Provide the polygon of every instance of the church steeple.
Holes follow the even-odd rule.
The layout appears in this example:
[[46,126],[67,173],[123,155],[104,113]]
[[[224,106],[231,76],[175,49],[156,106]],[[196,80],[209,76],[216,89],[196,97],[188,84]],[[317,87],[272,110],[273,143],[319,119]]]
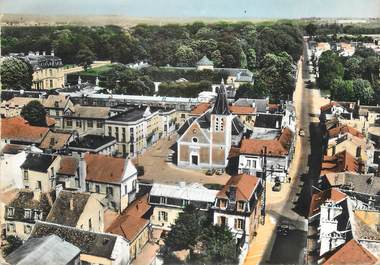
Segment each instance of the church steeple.
[[217,95],[216,99],[212,112],[212,114],[221,115],[229,115],[230,113],[228,105],[226,93],[225,88],[223,82],[219,88],[217,88]]

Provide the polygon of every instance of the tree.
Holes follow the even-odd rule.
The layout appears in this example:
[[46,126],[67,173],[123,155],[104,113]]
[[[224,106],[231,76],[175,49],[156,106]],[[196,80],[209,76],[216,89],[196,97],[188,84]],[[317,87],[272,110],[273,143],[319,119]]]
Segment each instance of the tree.
[[40,102],[36,100],[33,100],[23,107],[21,111],[21,115],[24,119],[28,121],[30,125],[37,126],[46,126],[46,112],[43,106]]
[[338,55],[331,51],[326,51],[321,54],[321,55],[319,59],[319,66],[318,64],[319,72],[319,76],[317,80],[318,85],[320,89],[325,90],[326,90],[330,89],[332,81],[336,79],[340,79],[343,78],[344,72],[344,68],[342,64],[339,59]]
[[86,46],[85,46],[78,51],[76,55],[76,60],[79,65],[83,65],[86,70],[88,66],[90,66],[95,59],[95,54]]
[[350,101],[354,100],[353,81],[349,80],[336,79],[332,81],[330,89],[331,97],[333,100],[344,101]]
[[4,89],[26,90],[30,90],[32,86],[33,70],[30,64],[21,59],[16,58],[12,57],[9,57],[2,60],[1,63],[0,72],[2,87]]
[[22,245],[22,241],[19,237],[11,235],[6,238],[7,244],[3,249],[2,251],[3,251],[4,256],[7,256],[15,250]]
[[361,73],[362,69],[361,68],[361,64],[363,60],[361,57],[354,56],[347,59],[347,60],[344,65],[345,69],[345,75],[344,73],[345,79],[349,79],[351,80],[356,79],[361,77]]
[[355,99],[360,101],[361,104],[367,104],[367,105],[372,103],[374,99],[374,91],[369,81],[361,79],[357,79],[353,81],[353,90]]
[[240,250],[236,244],[234,237],[231,231],[225,226],[221,226],[217,225],[215,226],[211,225],[205,229],[205,233],[203,237],[203,241],[205,246],[205,251],[203,255],[203,262],[207,264],[237,264]]
[[251,48],[249,50],[248,48],[247,55],[247,65],[248,69],[252,70],[256,68],[256,53],[255,49]]
[[261,68],[258,79],[260,79],[264,88],[268,93],[273,101],[278,102],[282,99],[290,98],[293,92],[294,88],[294,83],[293,66],[292,59],[285,51],[277,55],[275,54],[266,54],[261,64]]
[[219,50],[216,50],[211,53],[211,59],[213,62],[215,67],[220,67],[222,62],[222,56]]
[[247,83],[240,85],[236,92],[235,97],[235,99],[244,98],[255,98],[253,99],[260,98],[264,98],[268,96],[269,96],[269,94],[261,80],[257,79],[254,84]]
[[361,64],[362,72],[362,77],[367,80],[374,84],[376,79],[378,79],[379,74],[380,62],[380,58],[376,56],[371,56],[364,58],[364,59]]
[[312,37],[315,36],[317,30],[317,26],[315,24],[311,23],[310,22],[307,26],[306,24],[305,30],[308,35],[308,36]]
[[175,53],[175,58],[178,66],[190,66],[194,65],[196,57],[192,48],[185,45],[180,45],[182,46],[179,46]]
[[246,68],[247,66],[247,57],[243,50],[242,50],[240,54],[240,67],[242,68]]
[[199,241],[203,231],[205,222],[206,222],[207,218],[204,213],[190,204],[191,205],[186,206],[183,212],[179,214],[178,218],[176,219],[175,223],[165,239],[165,245],[172,251],[186,249],[193,249],[198,241]]

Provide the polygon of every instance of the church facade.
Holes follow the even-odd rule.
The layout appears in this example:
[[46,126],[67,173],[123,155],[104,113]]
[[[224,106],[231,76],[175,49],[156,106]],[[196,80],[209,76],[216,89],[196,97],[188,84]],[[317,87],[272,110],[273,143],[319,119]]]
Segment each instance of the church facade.
[[227,164],[229,152],[232,146],[239,144],[243,134],[244,127],[238,118],[230,113],[227,100],[225,89],[223,85],[218,90],[218,94],[213,108],[207,111],[202,115],[198,117],[192,117],[188,119],[178,131],[180,137],[177,143],[177,164],[181,167],[186,167],[207,169],[212,168],[225,168]]

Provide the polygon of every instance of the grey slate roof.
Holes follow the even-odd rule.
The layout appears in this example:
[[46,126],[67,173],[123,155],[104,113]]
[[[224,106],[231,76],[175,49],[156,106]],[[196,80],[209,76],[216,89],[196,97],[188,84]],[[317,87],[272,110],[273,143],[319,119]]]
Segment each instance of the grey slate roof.
[[239,106],[243,106],[250,107],[254,106],[256,108],[256,112],[261,112],[265,113],[267,110],[268,103],[268,99],[253,99],[245,98],[241,98],[237,100],[236,100],[234,104],[234,105]]
[[24,162],[21,166],[22,170],[23,169],[31,170],[39,172],[43,172],[45,173],[56,158],[56,156],[51,155],[47,154],[33,153],[29,153],[26,158]]
[[112,254],[115,247],[117,236],[111,234],[101,233],[97,233],[66,226],[51,223],[43,222],[36,222],[32,231],[30,238],[39,238],[54,234],[60,237],[64,240],[72,244],[80,249],[81,253],[99,257],[102,257],[110,259],[112,258]]
[[13,265],[45,265],[49,264],[60,265],[64,265],[68,264],[74,259],[79,256],[80,252],[79,248],[63,240],[55,235],[51,235],[41,238],[33,238],[29,239],[21,246],[10,254],[6,259],[7,262]]
[[213,64],[214,63],[205,56],[204,56],[197,62],[197,66],[212,66]]
[[91,134],[87,134],[87,135],[77,138],[69,144],[69,148],[80,148],[94,150],[103,146],[107,144],[111,143],[115,141],[116,143],[116,138],[111,136],[97,135]]
[[212,114],[223,115],[229,115],[230,113],[229,109],[228,104],[227,98],[225,90],[224,85],[222,85],[218,88],[217,89],[217,95],[215,103],[212,110]]
[[[75,192],[67,191],[61,191],[55,201],[46,220],[48,222],[64,225],[75,227],[80,217],[84,210],[88,200],[90,197],[90,193]],[[73,208],[70,210],[70,203],[71,199]]]
[[[256,118],[255,122],[254,127],[258,127],[276,129],[280,129],[281,127],[283,115],[273,114],[259,114]],[[279,127],[275,126],[278,125]]]
[[244,131],[244,126],[238,117],[235,117],[232,121],[232,135],[238,135]]
[[195,117],[191,117],[187,119],[177,131],[178,134],[181,135],[185,133],[186,131],[194,121],[197,118]]

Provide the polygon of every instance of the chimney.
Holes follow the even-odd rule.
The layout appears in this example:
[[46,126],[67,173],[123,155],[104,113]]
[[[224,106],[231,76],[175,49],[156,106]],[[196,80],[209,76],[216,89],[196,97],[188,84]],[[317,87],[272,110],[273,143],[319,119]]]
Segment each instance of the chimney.
[[236,190],[237,190],[236,186],[232,185],[230,186],[229,187],[229,193],[228,195],[230,202],[236,202]]
[[69,202],[70,204],[70,210],[73,211],[74,209],[74,202],[72,197],[71,197]]
[[361,146],[357,146],[356,151],[356,158],[360,158],[361,156]]
[[99,79],[97,75],[95,82],[95,85],[98,86],[99,86]]
[[371,209],[375,209],[375,201],[373,197],[371,195],[368,201],[368,208]]
[[51,56],[55,56],[54,50],[55,49],[51,50]]
[[275,124],[276,128],[277,128],[281,127],[279,126],[279,122],[280,121],[276,120],[276,126]]
[[36,55],[40,55],[40,52],[38,51],[37,50]]
[[79,188],[82,192],[86,191],[86,179],[87,167],[86,162],[84,158],[84,156],[81,152],[79,159],[79,170],[78,174],[79,180]]
[[46,56],[46,51],[42,51],[42,55],[45,56]]
[[81,78],[82,77],[78,76],[78,80],[77,84],[80,85],[81,85],[82,81],[81,82]]

